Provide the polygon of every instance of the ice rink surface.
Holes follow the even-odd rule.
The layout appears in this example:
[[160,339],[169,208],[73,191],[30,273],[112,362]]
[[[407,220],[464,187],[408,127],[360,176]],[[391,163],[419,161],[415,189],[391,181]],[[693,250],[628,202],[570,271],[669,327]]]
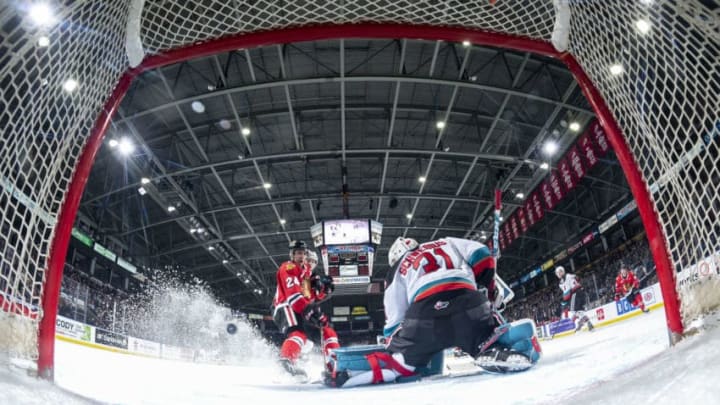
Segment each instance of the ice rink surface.
[[[720,385],[714,382],[720,371],[720,330],[716,319],[709,322],[706,329],[669,349],[663,309],[659,309],[592,332],[581,332],[573,336],[543,342],[543,357],[535,368],[523,373],[508,375],[482,374],[409,383],[342,389],[330,389],[318,384],[298,385],[285,376],[269,359],[244,366],[217,366],[153,359],[98,350],[57,340],[56,357],[56,386],[24,375],[20,371],[4,368],[0,369],[0,404],[78,404],[95,402],[117,404],[273,404],[288,401],[295,403],[384,404],[410,403],[414,405],[431,404],[533,404],[582,403],[604,404],[635,403],[669,404],[698,402],[720,403]],[[463,364],[448,360],[448,366],[457,368]],[[313,372],[319,375],[319,365]]]

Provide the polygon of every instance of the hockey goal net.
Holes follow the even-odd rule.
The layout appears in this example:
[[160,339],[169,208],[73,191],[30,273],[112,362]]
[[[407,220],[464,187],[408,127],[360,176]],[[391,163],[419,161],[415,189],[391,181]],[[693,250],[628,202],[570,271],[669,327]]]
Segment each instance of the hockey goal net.
[[[87,176],[108,122],[133,77],[142,70],[198,56],[235,49],[305,40],[374,37],[462,41],[541,53],[563,60],[575,75],[607,131],[636,198],[648,235],[667,304],[669,330],[681,334],[684,322],[720,303],[717,285],[700,277],[718,271],[718,248],[720,244],[720,162],[718,151],[720,128],[720,28],[718,12],[697,0],[510,1],[470,0],[249,1],[107,0],[100,2],[57,0],[45,2],[54,15],[44,26],[33,20],[29,2],[4,2],[0,7],[0,214],[0,345],[28,357],[39,358],[40,371],[51,372],[55,319],[63,264],[72,226]],[[696,272],[679,287],[675,276],[683,269]]]

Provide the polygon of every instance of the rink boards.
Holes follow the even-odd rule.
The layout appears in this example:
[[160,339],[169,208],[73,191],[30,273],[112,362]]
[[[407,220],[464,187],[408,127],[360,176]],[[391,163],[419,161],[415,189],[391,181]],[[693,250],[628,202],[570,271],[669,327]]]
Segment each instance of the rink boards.
[[[625,298],[618,301],[614,301],[585,311],[585,313],[595,327],[603,327],[644,313],[639,309],[632,306]],[[572,321],[564,320],[554,322],[538,327],[538,334],[541,339],[551,339],[570,335],[574,334],[575,325]],[[661,289],[658,283],[657,283],[640,290],[647,309],[654,310],[664,306]]]

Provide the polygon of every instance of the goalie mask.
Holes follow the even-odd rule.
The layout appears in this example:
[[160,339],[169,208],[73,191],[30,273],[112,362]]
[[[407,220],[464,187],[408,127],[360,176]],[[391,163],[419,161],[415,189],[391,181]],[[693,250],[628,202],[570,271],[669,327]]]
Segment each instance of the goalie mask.
[[400,260],[406,253],[415,249],[419,246],[418,242],[414,239],[410,238],[398,237],[392,245],[389,250],[388,255],[388,260],[390,267],[394,266],[396,262]]
[[555,272],[556,276],[561,279],[565,276],[566,273],[564,267],[562,266],[558,266],[557,268],[556,266]]

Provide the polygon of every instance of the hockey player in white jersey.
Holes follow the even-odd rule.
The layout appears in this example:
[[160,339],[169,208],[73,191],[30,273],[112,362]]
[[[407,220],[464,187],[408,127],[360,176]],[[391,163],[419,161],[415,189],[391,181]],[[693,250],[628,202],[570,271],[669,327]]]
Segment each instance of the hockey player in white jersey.
[[576,332],[580,330],[585,323],[587,323],[589,332],[595,328],[584,311],[587,301],[587,297],[579,281],[575,275],[565,271],[564,267],[558,266],[555,270],[556,275],[560,281],[559,286],[563,293],[561,305],[563,318],[572,319],[576,324]]
[[[492,364],[491,371],[502,372],[526,370],[540,358],[540,348],[535,335],[534,325],[525,325],[525,335],[502,348],[500,337],[510,331],[513,325],[504,323],[492,307],[502,304],[502,295],[495,283],[495,261],[487,247],[479,242],[449,237],[421,244],[413,239],[400,237],[392,245],[388,254],[391,268],[388,273],[384,298],[386,351],[366,355],[370,371],[335,373],[325,383],[332,386],[350,386],[393,381],[399,377],[411,377],[417,369],[428,365],[432,357],[446,348],[457,347],[477,359],[484,356],[485,364]],[[524,351],[511,350],[520,339]],[[478,286],[485,288],[487,292],[478,291]]]

